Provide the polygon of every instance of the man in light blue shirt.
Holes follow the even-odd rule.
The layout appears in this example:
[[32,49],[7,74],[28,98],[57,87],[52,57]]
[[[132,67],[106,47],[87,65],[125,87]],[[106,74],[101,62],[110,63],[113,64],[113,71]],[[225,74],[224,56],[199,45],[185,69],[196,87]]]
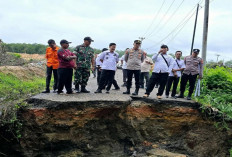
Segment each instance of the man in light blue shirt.
[[160,86],[158,90],[157,97],[159,99],[161,99],[164,91],[164,89],[168,78],[169,72],[170,74],[173,68],[174,63],[174,59],[169,55],[167,55],[167,51],[169,50],[167,45],[163,45],[162,44],[161,49],[158,53],[153,55],[152,59],[155,63],[155,67],[154,67],[152,75],[148,83],[148,88],[147,86],[146,92],[144,96],[145,97],[149,97],[150,94],[154,88],[155,84],[159,82],[160,84]]
[[115,52],[116,46],[116,44],[114,43],[110,43],[109,46],[109,51],[104,51],[99,57],[99,58],[102,63],[101,67],[102,71],[101,73],[100,80],[98,88],[95,92],[96,93],[102,93],[102,89],[104,89],[105,83],[108,82],[106,90],[106,94],[107,92],[108,94],[114,80],[115,72],[117,67],[116,66],[119,60],[119,56],[118,53]]

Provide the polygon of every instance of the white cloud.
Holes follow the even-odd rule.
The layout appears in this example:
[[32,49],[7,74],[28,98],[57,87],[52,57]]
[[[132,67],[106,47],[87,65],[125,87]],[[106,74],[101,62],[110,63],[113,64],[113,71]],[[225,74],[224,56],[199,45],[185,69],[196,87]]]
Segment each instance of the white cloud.
[[[133,40],[144,34],[161,5],[163,1],[157,0],[147,0],[143,1],[137,0],[109,0],[111,1],[101,0],[96,1],[94,0],[83,1],[77,0],[68,0],[64,1],[58,0],[39,0],[9,0],[7,1],[0,1],[1,10],[0,11],[0,38],[9,43],[13,42],[40,43],[46,44],[48,39],[53,38],[58,42],[64,38],[73,42],[72,46],[80,44],[85,36],[90,36],[96,40],[92,46],[100,49],[107,46],[111,42],[117,42],[118,48],[123,50],[127,47],[131,47]],[[208,59],[214,59],[214,53],[221,53],[220,58],[227,60],[232,59],[232,46],[231,42],[232,30],[231,32],[232,24],[231,18],[232,14],[232,1],[226,0],[222,3],[218,0],[214,0],[210,6],[209,34],[208,43]],[[153,38],[144,40],[143,48],[150,47],[169,34],[186,15],[196,4],[199,0],[184,1],[183,5],[179,9],[163,28],[161,28],[164,24],[174,12],[182,0],[176,0],[169,12],[170,1],[166,1],[163,8],[151,28],[148,32],[149,35],[153,30],[157,30]],[[194,20],[195,16],[193,16],[180,33],[176,36],[174,40],[169,43],[170,51],[183,50],[184,54],[188,55],[191,44]],[[200,9],[195,42],[195,47],[201,48],[202,41],[203,13],[204,9]],[[159,49],[159,43],[157,47],[152,48],[147,52],[152,53]],[[162,43],[167,43],[174,37],[173,33],[169,38],[165,39]],[[157,28],[153,27],[160,26]]]

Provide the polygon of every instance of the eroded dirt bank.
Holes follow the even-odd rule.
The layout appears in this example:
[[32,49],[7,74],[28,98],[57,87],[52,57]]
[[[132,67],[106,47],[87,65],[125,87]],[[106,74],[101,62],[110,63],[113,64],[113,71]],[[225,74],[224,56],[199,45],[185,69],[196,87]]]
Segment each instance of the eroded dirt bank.
[[121,101],[78,101],[62,102],[32,98],[29,100],[30,106],[20,111],[19,116],[23,123],[22,137],[20,142],[23,156],[118,156],[173,156],[220,157],[229,156],[230,142],[232,138],[231,133],[225,130],[221,131],[215,128],[214,122],[205,117],[199,110],[198,104],[191,102],[164,100],[160,101],[156,100],[138,98],[133,100]]

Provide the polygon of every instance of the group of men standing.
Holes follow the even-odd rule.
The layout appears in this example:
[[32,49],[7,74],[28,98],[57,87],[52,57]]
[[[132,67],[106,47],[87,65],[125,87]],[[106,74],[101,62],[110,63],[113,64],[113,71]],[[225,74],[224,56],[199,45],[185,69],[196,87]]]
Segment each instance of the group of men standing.
[[87,93],[91,92],[87,90],[86,87],[90,74],[91,66],[93,69],[94,61],[95,63],[94,56],[94,49],[90,47],[90,43],[94,41],[89,37],[85,37],[84,39],[84,43],[82,45],[78,45],[75,49],[73,53],[68,49],[71,42],[69,42],[66,40],[61,40],[60,42],[61,48],[57,47],[55,42],[52,38],[48,42],[49,47],[46,49],[47,69],[46,86],[46,90],[41,93],[50,93],[50,88],[49,90],[52,72],[53,70],[54,80],[53,92],[58,94],[63,93],[63,89],[65,85],[65,87],[68,95],[73,93],[72,89],[72,85],[73,69],[75,69],[74,77],[74,81],[75,89],[76,93],[83,92],[83,93]]
[[[131,95],[138,95],[140,88],[144,88],[144,77],[146,81],[145,85],[146,91],[144,97],[148,97],[156,85],[159,84],[159,90],[158,88],[157,98],[161,99],[166,86],[166,94],[167,99],[172,85],[172,92],[171,97],[174,98],[183,98],[186,85],[189,80],[189,93],[187,99],[190,100],[193,92],[195,83],[198,75],[200,79],[202,78],[203,66],[203,61],[198,55],[200,51],[199,49],[194,49],[192,55],[188,56],[183,60],[181,60],[182,52],[177,50],[175,54],[175,60],[172,56],[167,55],[168,47],[167,45],[162,45],[160,51],[154,54],[152,58],[148,57],[146,53],[140,48],[141,44],[141,40],[135,40],[132,49],[127,48],[124,55],[119,60],[119,55],[116,51],[116,43],[109,43],[109,49],[105,48],[102,51],[97,57],[94,57],[94,49],[89,46],[93,40],[89,37],[85,37],[83,44],[76,47],[73,53],[68,49],[70,41],[64,40],[60,41],[61,48],[56,47],[55,41],[51,39],[48,42],[49,46],[46,51],[47,65],[47,69],[46,90],[42,93],[49,93],[51,89],[49,89],[52,71],[54,76],[54,83],[53,90],[59,94],[63,92],[64,85],[68,94],[72,94],[72,83],[73,69],[75,69],[74,78],[75,92],[90,93],[86,88],[90,73],[91,67],[93,72],[97,68],[97,79],[98,87],[95,93],[102,93],[102,90],[106,89],[106,93],[110,93],[109,92],[113,83],[116,90],[120,89],[115,78],[115,73],[117,69],[117,63],[121,60],[123,71],[123,80],[126,90],[123,94],[131,94],[132,79],[135,78],[135,90]],[[181,77],[180,94],[178,97],[176,95],[176,90]],[[150,76],[150,68],[155,63],[151,77]]]

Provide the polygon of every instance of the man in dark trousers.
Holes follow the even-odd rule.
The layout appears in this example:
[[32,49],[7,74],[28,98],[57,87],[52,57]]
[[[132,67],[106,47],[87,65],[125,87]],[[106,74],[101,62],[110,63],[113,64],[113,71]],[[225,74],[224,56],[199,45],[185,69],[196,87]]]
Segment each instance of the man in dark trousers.
[[[97,73],[97,84],[99,85],[101,73],[103,71],[101,70],[102,62],[100,59],[100,56],[103,52],[109,50],[107,48],[103,48],[101,53],[99,54],[98,55],[96,59]],[[120,90],[120,87],[118,85],[116,80],[114,79],[112,84],[114,84],[112,85],[116,88],[113,90]],[[106,86],[107,86],[108,82],[106,82],[103,88],[104,90]]]
[[146,81],[145,86],[146,89],[148,84],[149,79],[149,75],[151,74],[149,74],[151,69],[151,65],[153,65],[153,62],[151,58],[147,56],[147,54],[148,53],[144,52],[144,60],[142,64],[141,65],[140,81],[140,88],[144,88],[144,77]]
[[179,81],[179,79],[181,76],[182,71],[185,69],[185,65],[184,60],[181,60],[182,52],[180,51],[176,51],[175,56],[176,58],[174,62],[174,66],[173,69],[169,75],[166,87],[166,98],[170,97],[169,96],[169,92],[172,85],[172,92],[171,97],[175,99],[176,99],[176,91]]
[[[122,67],[123,77],[123,83],[122,87],[126,87],[127,77],[127,64],[125,60],[125,55],[123,55],[120,59]],[[130,48],[126,48],[126,50],[124,51],[126,51]]]
[[101,73],[101,69],[102,63],[99,58],[100,58],[100,56],[103,52],[109,50],[107,48],[103,48],[101,53],[97,55],[96,61],[97,75],[97,84],[99,85]]
[[[92,70],[93,72],[95,68],[94,65],[95,60],[94,57],[94,49],[91,47],[90,46],[93,41],[90,37],[86,37],[84,38],[84,42],[83,44],[76,47],[74,51],[74,55],[75,53],[77,57],[76,62],[77,67],[75,71],[75,77],[74,81],[75,89],[76,93],[82,92],[83,93],[88,93],[91,91],[86,90],[87,83],[89,79],[91,66],[92,64]],[[81,90],[79,90],[79,86],[81,85]]]
[[72,94],[72,84],[73,68],[76,68],[75,60],[76,58],[75,54],[71,52],[68,48],[69,47],[69,43],[72,43],[65,40],[61,40],[60,43],[61,47],[58,51],[59,64],[58,73],[58,89],[57,94],[63,93],[63,87],[65,86],[67,93],[68,94]]
[[160,85],[158,89],[157,98],[160,99],[161,99],[166,85],[169,73],[171,73],[174,64],[174,60],[171,55],[167,55],[167,51],[169,50],[167,45],[162,45],[160,50],[158,53],[154,54],[152,58],[155,63],[155,67],[154,67],[152,75],[148,83],[148,88],[147,86],[146,92],[144,96],[145,97],[149,97],[150,94],[154,88],[155,85],[158,81],[160,84]]
[[185,71],[184,69],[183,74],[181,78],[180,95],[179,94],[178,98],[184,98],[184,94],[187,82],[189,81],[189,92],[187,98],[187,100],[191,100],[191,98],[194,88],[197,77],[199,74],[199,79],[202,79],[203,75],[203,62],[202,58],[198,57],[198,55],[200,51],[199,49],[193,49],[192,55],[185,57],[184,61],[186,66]]
[[53,39],[49,39],[51,40],[48,40],[48,44],[49,46],[46,50],[47,67],[46,75],[47,73],[46,80],[46,90],[41,93],[50,93],[50,83],[52,75],[53,72],[54,82],[53,89],[54,91],[52,92],[56,93],[57,88],[57,84],[58,76],[57,71],[59,64],[58,56],[57,52],[59,48],[56,45],[55,41]]
[[134,93],[131,94],[134,95],[138,95],[139,89],[140,87],[139,80],[141,68],[141,63],[143,62],[144,58],[144,51],[140,49],[141,43],[141,41],[139,40],[135,40],[134,43],[134,47],[132,49],[128,49],[125,53],[125,60],[127,63],[127,91],[122,93],[125,94],[130,94],[130,90],[132,83],[132,78],[134,74],[135,82],[135,86],[136,88]]
[[114,80],[115,73],[116,69],[117,62],[119,61],[119,56],[117,52],[115,52],[116,46],[116,44],[114,43],[110,43],[109,46],[109,51],[103,51],[99,57],[99,58],[102,62],[102,66],[101,68],[102,70],[99,84],[98,89],[94,92],[97,93],[102,93],[102,89],[103,89],[107,81],[106,93],[109,93],[109,91],[111,87]]

